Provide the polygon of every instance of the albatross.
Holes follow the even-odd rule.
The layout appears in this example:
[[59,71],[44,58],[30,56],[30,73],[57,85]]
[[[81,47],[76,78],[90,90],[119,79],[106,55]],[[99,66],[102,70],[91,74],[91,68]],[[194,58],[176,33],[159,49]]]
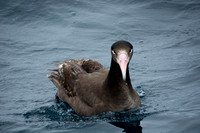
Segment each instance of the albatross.
[[130,78],[129,71],[129,63],[133,54],[133,46],[127,41],[122,40],[114,43],[111,47],[111,62],[110,69],[107,69],[97,61],[90,59],[75,60],[73,59],[67,60],[61,63],[57,63],[56,65],[59,69],[48,69],[54,72],[47,76],[53,83],[57,88],[56,99],[59,99],[70,106],[78,115],[85,116],[90,116],[99,114],[103,112],[114,111],[112,112],[118,111],[122,111],[126,110],[140,107],[141,103],[140,98],[137,92],[133,89]]

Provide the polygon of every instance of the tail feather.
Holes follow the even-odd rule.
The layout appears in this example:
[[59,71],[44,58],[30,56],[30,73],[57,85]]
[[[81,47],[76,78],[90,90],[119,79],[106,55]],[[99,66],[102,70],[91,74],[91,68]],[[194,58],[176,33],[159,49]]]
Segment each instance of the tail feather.
[[46,69],[50,71],[54,71],[58,72],[60,70],[58,69]]
[[58,89],[62,89],[63,88],[63,84],[62,86],[60,76],[56,73],[52,72],[49,76],[48,74],[47,76],[54,84]]
[[62,67],[64,63],[56,63],[56,65],[55,63],[56,67],[61,68]]
[[84,59],[80,60],[68,60],[63,63],[56,63],[55,65],[60,68],[56,69],[49,69],[47,70],[54,71],[48,77],[55,85],[58,89],[63,89],[63,87],[66,93],[67,91],[68,96],[71,97],[76,96],[76,90],[75,88],[76,80],[80,74],[86,72],[82,69],[81,65],[84,61]]

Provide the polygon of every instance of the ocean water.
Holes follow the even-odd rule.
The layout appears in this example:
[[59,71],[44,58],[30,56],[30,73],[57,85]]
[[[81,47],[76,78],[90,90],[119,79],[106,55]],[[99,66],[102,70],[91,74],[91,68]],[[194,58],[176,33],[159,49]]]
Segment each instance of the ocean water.
[[[106,0],[102,1],[96,0],[62,0],[58,1],[54,0],[20,0],[16,1],[12,0],[0,0],[0,132],[5,133],[12,132],[16,133],[29,132],[50,132],[55,133],[68,132],[76,133],[81,132],[94,133],[109,133],[113,132],[120,133],[124,132],[147,133],[200,133],[200,0],[153,0],[149,1],[139,0]],[[134,54],[129,66],[132,84],[141,97],[142,103],[142,107],[136,110],[130,110],[122,112],[109,112],[90,117],[82,117],[75,114],[73,110],[62,103],[58,104],[54,103],[54,97],[56,92],[56,88],[45,75],[51,73],[46,69],[51,68],[55,68],[54,64],[68,59],[80,59],[84,57],[87,59],[95,59],[109,69],[110,63],[110,47],[114,42],[119,40],[126,40],[132,43],[134,47]]]

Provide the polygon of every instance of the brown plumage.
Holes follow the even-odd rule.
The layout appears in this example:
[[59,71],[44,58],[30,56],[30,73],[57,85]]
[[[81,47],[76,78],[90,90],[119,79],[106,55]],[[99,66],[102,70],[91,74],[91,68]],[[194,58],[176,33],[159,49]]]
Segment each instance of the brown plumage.
[[136,108],[140,106],[140,99],[136,91],[132,87],[129,75],[128,65],[133,53],[133,47],[129,42],[125,41],[118,41],[112,45],[111,50],[111,54],[112,54],[110,70],[104,68],[101,64],[94,60],[85,60],[84,58],[81,60],[68,60],[62,63],[55,64],[60,68],[58,69],[48,69],[56,72],[51,73],[48,77],[54,84],[58,89],[56,95],[60,100],[69,104],[74,110],[77,114],[85,116],[89,116],[98,114],[103,112],[112,111],[121,111],[133,108]]

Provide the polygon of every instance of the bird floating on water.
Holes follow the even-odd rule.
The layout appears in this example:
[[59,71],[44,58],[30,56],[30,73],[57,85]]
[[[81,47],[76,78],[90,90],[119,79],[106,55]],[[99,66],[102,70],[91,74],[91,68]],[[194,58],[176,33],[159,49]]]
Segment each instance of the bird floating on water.
[[125,41],[116,41],[111,47],[111,65],[109,70],[104,67],[98,62],[90,59],[86,60],[84,58],[81,60],[72,60],[74,59],[67,60],[62,63],[57,63],[56,65],[59,69],[48,69],[53,71],[48,77],[54,84],[57,88],[56,98],[66,103],[73,108],[76,113],[83,116],[90,116],[99,114],[103,112],[114,111],[122,111],[130,109],[139,107],[141,104],[140,98],[136,91],[133,89],[130,78],[129,73],[129,63],[133,54],[133,46],[129,42]]

